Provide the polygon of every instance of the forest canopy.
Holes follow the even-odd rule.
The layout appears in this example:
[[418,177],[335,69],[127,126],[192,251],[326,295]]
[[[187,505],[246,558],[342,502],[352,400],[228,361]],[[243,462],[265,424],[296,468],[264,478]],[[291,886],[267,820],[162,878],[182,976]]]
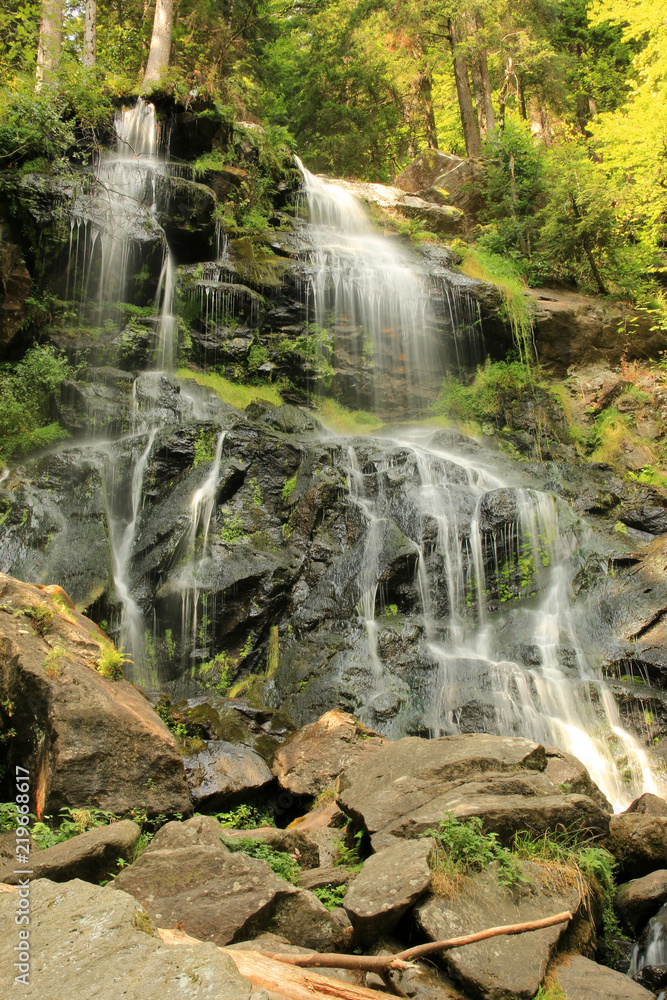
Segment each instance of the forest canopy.
[[519,5],[502,0],[431,1],[424,0],[153,0],[7,0],[0,15],[0,161],[6,168],[71,153],[74,137],[84,158],[118,102],[141,94],[172,100],[197,112],[208,108],[229,119],[278,126],[311,169],[341,176],[389,183],[421,151],[429,148],[484,163],[479,224],[471,237],[482,251],[511,258],[528,282],[566,282],[660,307],[667,161],[667,29],[657,0],[531,0]]

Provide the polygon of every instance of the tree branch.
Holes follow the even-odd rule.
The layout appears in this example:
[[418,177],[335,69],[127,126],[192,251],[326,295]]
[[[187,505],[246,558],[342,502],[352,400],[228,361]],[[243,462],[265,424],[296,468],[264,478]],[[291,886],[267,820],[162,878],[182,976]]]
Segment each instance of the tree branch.
[[572,912],[566,911],[556,915],[538,920],[515,924],[498,926],[468,935],[441,941],[423,944],[393,955],[383,956],[364,956],[344,954],[316,953],[301,955],[275,953],[262,951],[257,953],[267,958],[299,967],[318,968],[344,968],[376,973],[380,975],[391,970],[404,970],[409,968],[412,960],[437,951],[447,950],[471,944],[497,936],[521,934],[564,923],[572,919]]

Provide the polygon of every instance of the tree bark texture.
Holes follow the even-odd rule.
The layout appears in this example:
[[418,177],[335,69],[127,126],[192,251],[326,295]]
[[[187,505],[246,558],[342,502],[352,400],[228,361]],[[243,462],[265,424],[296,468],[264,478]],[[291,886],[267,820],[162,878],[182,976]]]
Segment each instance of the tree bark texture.
[[457,23],[450,19],[448,25],[450,42],[453,58],[453,67],[467,156],[472,157],[479,157],[481,153],[481,139],[479,126],[473,104],[466,59],[461,47],[461,38],[460,29]]
[[152,85],[158,83],[168,68],[169,64],[173,19],[173,0],[156,0],[154,21],[149,54],[142,87],[145,92]]
[[59,71],[62,43],[63,0],[42,0],[42,16],[40,28],[37,57],[36,80],[35,90],[40,91],[43,85],[48,85],[53,81]]
[[96,62],[97,50],[97,31],[96,26],[97,0],[86,0],[84,19],[83,68],[90,68],[94,66]]

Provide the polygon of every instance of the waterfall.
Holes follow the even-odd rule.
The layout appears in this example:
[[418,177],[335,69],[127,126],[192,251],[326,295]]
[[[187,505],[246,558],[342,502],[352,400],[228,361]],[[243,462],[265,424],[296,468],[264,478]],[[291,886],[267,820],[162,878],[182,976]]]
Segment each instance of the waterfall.
[[[315,176],[307,170],[297,157],[310,217],[308,236],[313,248],[310,259],[313,270],[311,282],[312,322],[322,330],[363,368],[365,362],[372,366],[376,411],[387,410],[389,399],[392,411],[418,413],[437,390],[448,363],[459,363],[461,324],[460,292],[444,287],[436,288],[426,275],[419,272],[415,256],[403,245],[378,233],[355,197],[337,184]],[[445,299],[446,307],[437,312],[434,306],[437,297]],[[447,351],[445,330],[455,347]],[[479,352],[476,342],[472,348],[475,358]]]
[[221,431],[218,435],[214,457],[204,481],[191,497],[189,513],[189,526],[185,538],[187,561],[180,573],[179,582],[182,603],[181,628],[184,645],[193,655],[199,647],[202,660],[209,656],[208,624],[205,601],[201,620],[197,617],[201,593],[201,582],[202,574],[210,557],[209,544],[210,525],[214,509],[220,471],[225,431]]
[[[344,443],[350,500],[363,512],[366,528],[356,580],[358,620],[367,633],[369,669],[366,700],[359,713],[371,724],[377,723],[373,708],[387,691],[396,690],[396,675],[383,663],[378,639],[385,617],[378,618],[379,566],[383,543],[383,524],[394,517],[418,552],[417,585],[422,605],[423,651],[435,668],[421,692],[411,692],[412,701],[422,701],[432,737],[479,730],[524,737],[568,751],[579,759],[617,810],[625,807],[640,791],[659,791],[645,749],[622,726],[616,704],[599,671],[587,657],[577,633],[577,622],[571,602],[574,551],[587,530],[581,525],[563,528],[556,499],[538,491],[513,486],[472,458],[438,444],[432,432],[417,428],[386,439],[373,439],[373,461],[361,469],[357,450],[369,447],[365,439]],[[384,482],[389,472],[407,479],[399,498],[388,493]],[[488,523],[494,501],[509,508],[501,528]],[[631,780],[623,782],[618,762],[621,758]]]
[[649,922],[643,933],[640,941],[635,944],[632,956],[630,974],[633,976],[642,969],[649,966],[667,966],[667,904],[665,904]]
[[172,369],[175,363],[174,333],[178,325],[174,314],[175,268],[166,239],[158,221],[157,208],[158,189],[166,174],[166,161],[158,153],[158,127],[154,106],[139,99],[134,107],[117,113],[114,124],[117,139],[115,149],[101,152],[95,176],[75,202],[70,229],[67,292],[79,300],[79,322],[103,328],[109,322],[121,326],[124,320],[123,303],[134,303],[152,263],[145,256],[153,245],[159,247],[162,262],[155,303],[158,320],[158,341],[153,359],[159,368]]

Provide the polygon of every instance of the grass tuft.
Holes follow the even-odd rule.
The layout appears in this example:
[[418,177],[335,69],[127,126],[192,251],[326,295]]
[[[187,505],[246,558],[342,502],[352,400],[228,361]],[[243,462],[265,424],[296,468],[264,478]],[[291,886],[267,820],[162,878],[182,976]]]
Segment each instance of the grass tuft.
[[245,385],[233,382],[218,374],[197,372],[186,368],[181,368],[175,373],[180,380],[193,380],[198,384],[212,389],[222,401],[240,410],[245,410],[253,401],[261,401],[273,406],[281,406],[283,401],[279,390],[276,386],[268,384],[262,385]]

